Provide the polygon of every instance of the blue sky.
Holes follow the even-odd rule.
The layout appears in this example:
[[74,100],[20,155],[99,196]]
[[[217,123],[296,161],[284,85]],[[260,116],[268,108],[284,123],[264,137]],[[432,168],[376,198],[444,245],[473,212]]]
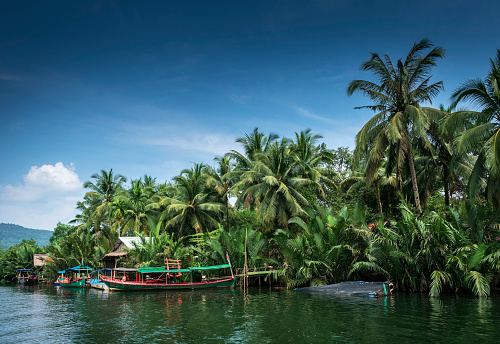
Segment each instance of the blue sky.
[[404,1],[266,1],[106,1],[2,2],[0,10],[0,222],[10,222],[33,228],[53,229],[58,221],[66,223],[75,216],[75,203],[85,194],[81,184],[103,168],[135,179],[147,174],[164,183],[195,162],[212,163],[213,158],[239,146],[233,141],[256,127],[266,133],[272,131],[288,138],[307,127],[323,135],[327,147],[353,146],[354,136],[372,114],[367,110],[353,110],[355,106],[370,104],[360,96],[346,97],[346,86],[352,79],[370,79],[370,75],[359,71],[360,64],[368,59],[370,51],[390,55],[393,60],[404,57],[414,42],[426,37],[446,49],[446,56],[433,71],[433,81],[444,81],[445,89],[433,103],[447,105],[451,92],[466,80],[486,76],[489,60],[500,46],[498,31],[499,1],[424,1],[408,3]]

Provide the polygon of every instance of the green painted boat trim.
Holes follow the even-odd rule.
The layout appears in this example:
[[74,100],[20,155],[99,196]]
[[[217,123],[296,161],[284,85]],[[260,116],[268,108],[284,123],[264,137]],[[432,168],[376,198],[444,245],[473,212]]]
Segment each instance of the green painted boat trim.
[[212,270],[219,269],[230,268],[230,265],[228,264],[224,264],[220,265],[213,266],[199,267],[190,267],[189,270],[192,271],[199,271]]

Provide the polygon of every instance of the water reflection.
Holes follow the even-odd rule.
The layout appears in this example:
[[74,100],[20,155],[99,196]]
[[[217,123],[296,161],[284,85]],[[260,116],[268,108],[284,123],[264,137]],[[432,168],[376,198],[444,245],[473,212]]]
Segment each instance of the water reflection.
[[496,342],[500,313],[500,299],[477,300],[473,298],[447,297],[432,299],[422,295],[398,295],[376,299],[372,298],[302,294],[285,290],[277,292],[267,289],[250,289],[247,294],[239,290],[160,291],[147,293],[135,292],[109,292],[93,289],[57,289],[51,286],[0,287],[0,305],[4,311],[0,315],[0,342],[50,343],[71,342],[147,343],[151,342],[188,343],[222,342],[227,343],[279,343],[286,342],[309,343],[343,343],[404,342],[420,343],[437,342],[472,342],[478,338],[485,342]]

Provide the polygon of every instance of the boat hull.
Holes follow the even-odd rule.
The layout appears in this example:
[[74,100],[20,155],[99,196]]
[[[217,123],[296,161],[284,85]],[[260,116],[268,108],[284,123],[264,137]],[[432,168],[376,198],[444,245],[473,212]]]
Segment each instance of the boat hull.
[[234,287],[235,282],[235,278],[231,278],[220,280],[203,282],[183,283],[159,283],[137,282],[124,282],[114,279],[107,278],[103,277],[102,279],[104,283],[108,286],[110,290],[124,290],[122,291],[133,290],[137,291],[140,290],[181,290],[215,288],[222,288]]
[[59,281],[59,283],[60,287],[73,288],[85,288],[85,279],[84,279],[77,281],[73,282],[69,283],[71,282]]
[[107,290],[109,289],[107,285],[101,281],[97,279],[91,279],[89,282],[91,288],[102,290]]
[[35,278],[31,277],[20,277],[19,279],[18,277],[19,284],[28,285],[32,285],[37,283],[39,281]]

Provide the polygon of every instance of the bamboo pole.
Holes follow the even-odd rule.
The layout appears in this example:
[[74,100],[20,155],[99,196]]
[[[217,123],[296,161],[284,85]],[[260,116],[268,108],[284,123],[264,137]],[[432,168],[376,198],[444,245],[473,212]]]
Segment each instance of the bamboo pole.
[[248,228],[246,228],[245,245],[245,251],[244,270],[244,288],[245,290],[248,286],[248,272],[247,253],[247,244]]

